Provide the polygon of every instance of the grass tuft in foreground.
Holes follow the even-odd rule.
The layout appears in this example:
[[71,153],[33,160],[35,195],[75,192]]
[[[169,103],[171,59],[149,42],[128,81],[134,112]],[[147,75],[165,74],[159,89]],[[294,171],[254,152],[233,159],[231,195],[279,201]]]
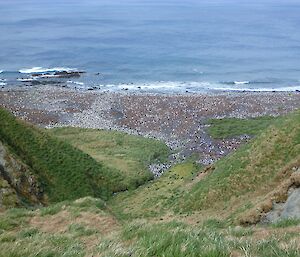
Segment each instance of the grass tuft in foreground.
[[[167,256],[182,257],[219,257],[242,256],[252,256],[263,257],[280,256],[284,257],[299,256],[300,252],[298,241],[299,237],[299,228],[295,227],[290,230],[263,226],[255,226],[250,228],[236,227],[228,227],[215,220],[210,220],[204,225],[191,225],[181,221],[152,221],[144,219],[137,219],[131,222],[119,223],[106,207],[101,207],[102,200],[89,197],[63,203],[57,213],[41,216],[44,208],[33,211],[22,209],[12,209],[0,214],[0,221],[14,220],[16,226],[0,230],[1,257],[20,256],[71,256],[140,257]],[[95,206],[100,204],[99,208]]]
[[296,226],[300,225],[300,219],[295,219],[289,218],[287,219],[282,219],[278,221],[277,222],[272,224],[272,227],[277,228],[284,228],[289,227]]

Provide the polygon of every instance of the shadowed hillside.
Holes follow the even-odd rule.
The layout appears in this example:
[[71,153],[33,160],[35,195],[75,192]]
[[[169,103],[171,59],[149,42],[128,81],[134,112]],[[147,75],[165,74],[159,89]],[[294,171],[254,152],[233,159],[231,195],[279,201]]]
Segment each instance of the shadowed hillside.
[[[0,109],[0,139],[11,154],[17,159],[21,160],[26,166],[26,170],[36,178],[37,182],[46,195],[49,202],[56,202],[64,200],[76,199],[88,195],[106,199],[111,196],[114,192],[122,191],[128,188],[134,188],[152,178],[148,170],[141,170],[139,177],[129,180],[127,175],[116,167],[118,165],[105,165],[101,159],[97,161],[89,155],[74,147],[64,141],[51,136],[48,132],[37,128],[16,118],[4,109]],[[154,160],[155,157],[151,157],[146,154],[145,157]],[[130,177],[135,177],[132,173]]]

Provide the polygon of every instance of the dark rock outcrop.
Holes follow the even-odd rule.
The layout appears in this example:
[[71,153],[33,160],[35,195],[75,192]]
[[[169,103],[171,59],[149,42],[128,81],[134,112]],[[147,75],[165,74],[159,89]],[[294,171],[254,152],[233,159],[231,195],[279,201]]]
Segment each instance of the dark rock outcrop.
[[21,161],[17,157],[13,155],[5,145],[0,142],[0,209],[3,209],[11,207],[26,205],[38,205],[46,203],[46,199],[44,195],[43,191],[39,183],[30,171],[30,168]]
[[66,78],[79,77],[86,72],[80,71],[55,71],[57,72],[49,73],[38,73],[30,75],[33,77],[42,78]]

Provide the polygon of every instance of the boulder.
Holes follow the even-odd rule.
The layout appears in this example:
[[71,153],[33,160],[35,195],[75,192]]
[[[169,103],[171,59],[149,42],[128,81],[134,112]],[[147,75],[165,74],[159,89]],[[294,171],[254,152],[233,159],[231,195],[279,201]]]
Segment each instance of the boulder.
[[289,196],[286,202],[283,206],[283,209],[281,215],[280,214],[281,219],[288,219],[293,218],[300,219],[300,188],[295,188]]

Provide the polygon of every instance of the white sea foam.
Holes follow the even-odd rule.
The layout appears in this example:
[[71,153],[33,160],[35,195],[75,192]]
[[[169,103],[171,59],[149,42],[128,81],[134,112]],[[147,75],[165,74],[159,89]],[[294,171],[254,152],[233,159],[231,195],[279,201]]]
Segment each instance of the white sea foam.
[[225,91],[238,91],[255,92],[287,92],[300,91],[300,86],[292,86],[273,88],[240,88],[234,87],[236,88],[228,87],[224,87],[220,86],[222,87],[217,87],[209,88],[209,89]]
[[120,90],[140,91],[157,92],[168,92],[166,93],[174,92],[179,93],[188,91],[191,92],[195,92],[200,91],[204,89],[208,89],[210,85],[214,85],[207,82],[186,82],[174,81],[176,82],[168,81],[157,81],[159,82],[145,83],[139,83],[121,84],[117,84],[99,85],[99,88],[103,90],[107,90],[106,89],[119,91]]
[[3,73],[3,70],[0,70],[0,74]]
[[0,82],[0,86],[5,86],[7,84],[4,82]]
[[77,69],[62,67],[47,68],[39,67],[32,67],[34,68],[24,69],[19,70],[20,73],[26,74],[43,73],[60,72],[62,72],[67,71],[65,72],[77,71]]
[[234,84],[237,85],[249,84],[251,82],[247,81],[234,81]]
[[236,91],[259,92],[279,92],[300,91],[300,85],[296,85],[292,86],[272,88],[271,87],[267,88],[267,87],[263,88],[247,87],[238,87],[237,85],[244,85],[248,83],[241,83],[234,86],[226,86],[223,84],[218,83],[200,82],[155,82],[153,83],[126,84],[120,84],[100,85],[100,89],[121,90],[139,91],[138,90],[144,91],[173,92],[183,92],[187,91],[192,92],[200,92],[203,90],[231,91]]
[[17,78],[17,81],[26,82],[30,82],[36,80],[36,78]]
[[38,76],[38,78],[54,78],[61,77],[59,75],[51,74],[46,74]]
[[160,82],[146,83],[126,84],[114,84],[104,85],[100,85],[101,88],[108,88],[118,90],[125,90],[123,89],[132,90],[137,90],[156,91],[154,90],[161,91],[176,91],[185,90],[186,85],[191,85],[191,83],[177,82],[170,82],[158,81]]
[[72,84],[83,86],[85,84],[83,82],[73,81],[69,80],[68,82],[67,80],[67,83]]

